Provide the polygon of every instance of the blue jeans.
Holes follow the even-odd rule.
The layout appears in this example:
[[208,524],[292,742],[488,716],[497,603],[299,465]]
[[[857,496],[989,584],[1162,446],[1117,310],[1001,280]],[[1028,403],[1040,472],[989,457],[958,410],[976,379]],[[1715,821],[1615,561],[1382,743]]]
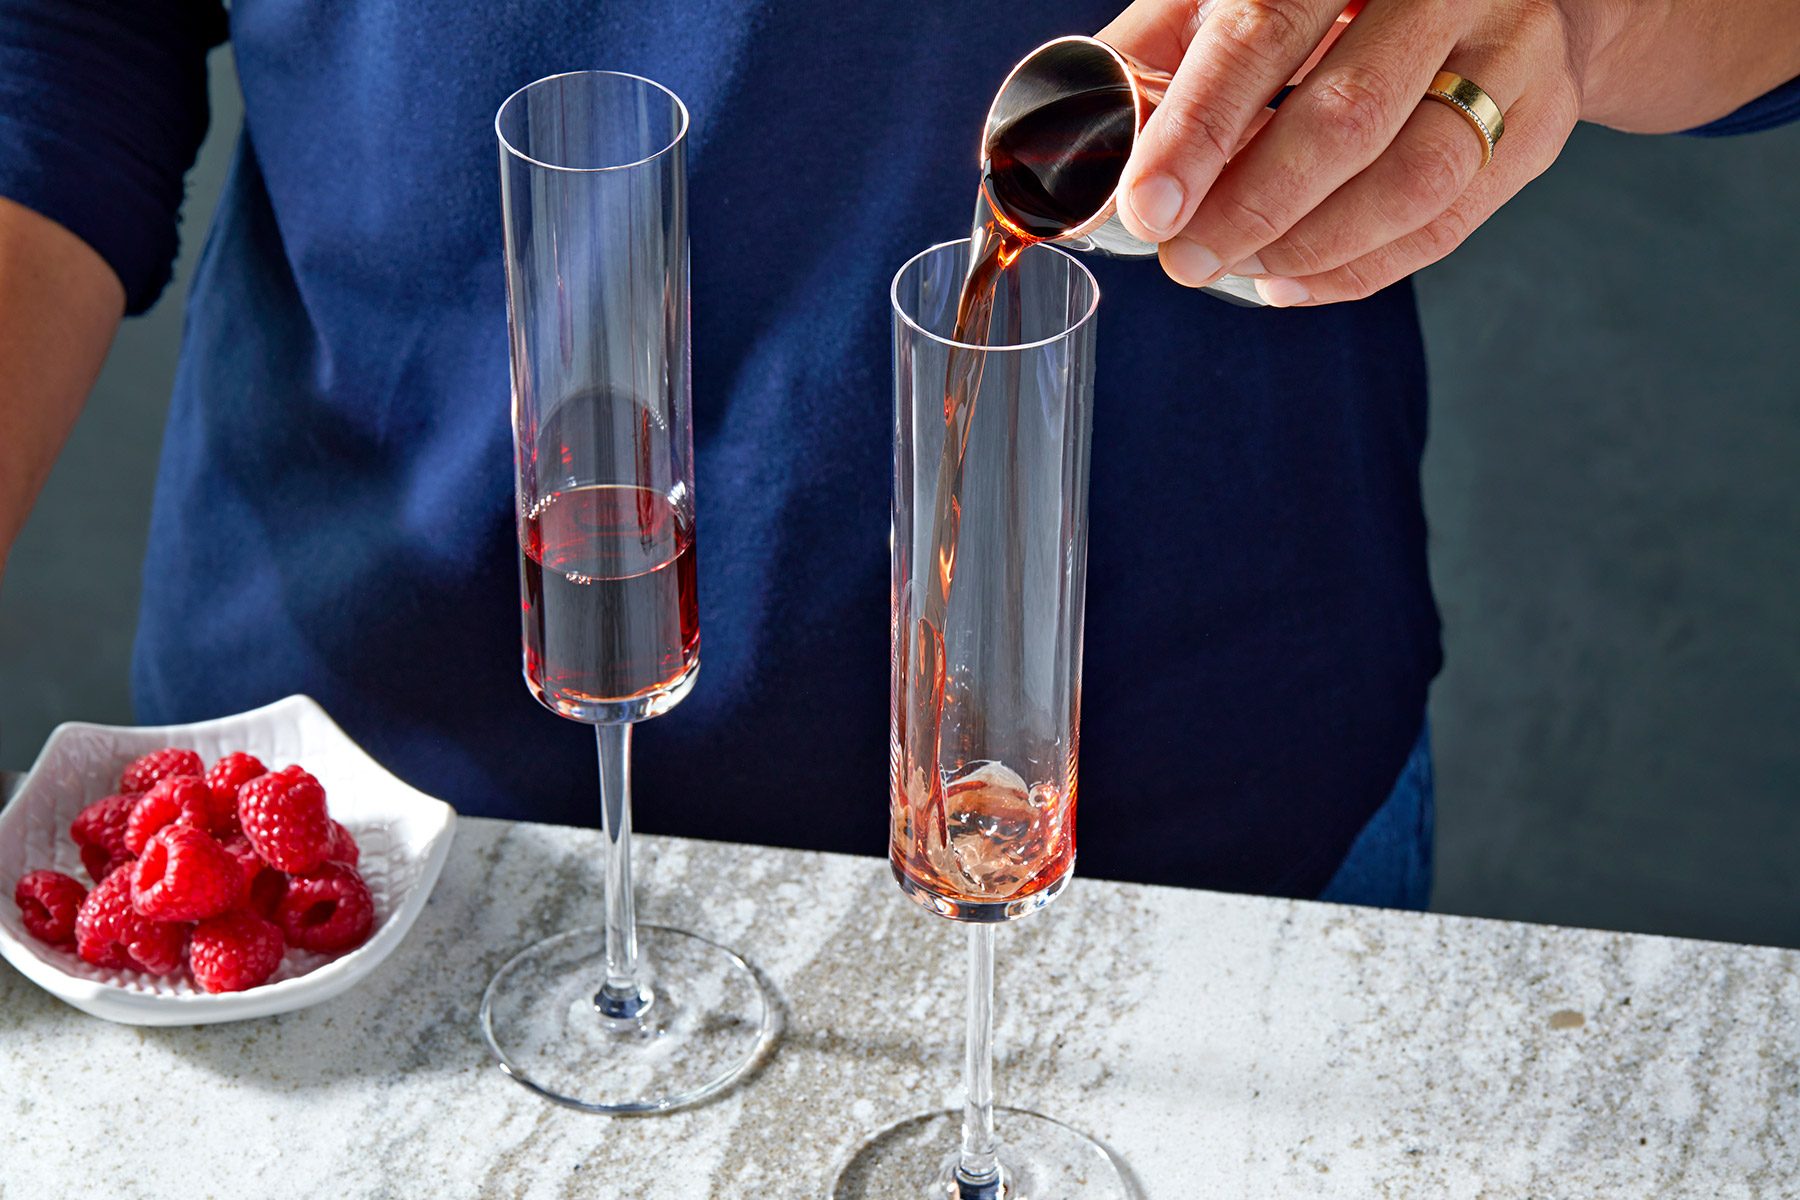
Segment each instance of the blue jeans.
[[1434,787],[1429,727],[1426,723],[1389,796],[1361,830],[1331,881],[1318,896],[1322,901],[1421,910],[1428,906],[1433,868]]

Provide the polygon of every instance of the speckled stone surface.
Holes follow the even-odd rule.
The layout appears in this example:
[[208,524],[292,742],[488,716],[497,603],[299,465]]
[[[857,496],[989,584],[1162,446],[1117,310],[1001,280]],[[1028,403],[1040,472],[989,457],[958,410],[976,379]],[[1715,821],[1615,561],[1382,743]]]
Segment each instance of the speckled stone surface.
[[[1800,953],[1079,881],[1048,910],[1000,933],[999,1100],[1055,1115],[1100,1136],[1130,1162],[1146,1198],[1783,1197],[1800,1195]],[[674,1115],[618,1120],[551,1107],[492,1067],[475,1024],[480,995],[492,970],[530,939],[597,918],[598,835],[564,828],[466,820],[432,901],[403,947],[353,992],[305,1011],[236,1025],[137,1030],[79,1015],[0,964],[0,1196],[228,1196],[815,1197],[856,1142],[895,1119],[957,1102],[962,1010],[962,932],[902,899],[881,861],[653,838],[642,839],[639,877],[642,918],[692,928],[740,949],[779,993],[785,1031],[758,1074],[713,1102]]]

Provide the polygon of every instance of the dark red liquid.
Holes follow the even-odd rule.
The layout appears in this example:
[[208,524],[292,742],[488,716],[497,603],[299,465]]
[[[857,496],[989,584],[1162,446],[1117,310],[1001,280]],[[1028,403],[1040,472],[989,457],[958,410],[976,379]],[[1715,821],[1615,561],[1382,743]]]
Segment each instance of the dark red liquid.
[[1136,128],[1135,101],[1130,89],[1122,85],[1065,96],[1022,114],[993,134],[984,168],[984,190],[990,203],[1008,225],[1028,240],[1052,239],[1086,222],[1106,206],[1118,184],[1131,151]]
[[525,673],[532,690],[545,705],[566,716],[592,717],[591,706],[649,696],[671,687],[697,664],[699,648],[695,539],[692,525],[670,499],[652,490],[631,486],[595,485],[551,493],[523,518],[520,531]]

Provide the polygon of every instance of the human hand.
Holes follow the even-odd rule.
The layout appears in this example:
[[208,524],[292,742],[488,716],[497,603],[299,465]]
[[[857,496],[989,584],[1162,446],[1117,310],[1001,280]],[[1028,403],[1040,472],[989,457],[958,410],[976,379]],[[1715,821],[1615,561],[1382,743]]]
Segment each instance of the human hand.
[[[1198,288],[1227,273],[1254,276],[1263,299],[1275,305],[1320,304],[1364,297],[1443,257],[1555,159],[1580,115],[1584,79],[1593,51],[1609,39],[1619,20],[1613,0],[1365,0],[1187,0],[1137,0],[1097,36],[1134,58],[1174,74],[1166,97],[1148,121],[1123,178],[1119,216],[1134,236],[1161,244],[1160,261],[1172,280]],[[1423,97],[1441,69],[1477,82],[1505,115],[1503,138],[1486,167],[1487,141],[1462,111]],[[1313,56],[1344,12],[1355,17],[1270,118],[1264,106]]]

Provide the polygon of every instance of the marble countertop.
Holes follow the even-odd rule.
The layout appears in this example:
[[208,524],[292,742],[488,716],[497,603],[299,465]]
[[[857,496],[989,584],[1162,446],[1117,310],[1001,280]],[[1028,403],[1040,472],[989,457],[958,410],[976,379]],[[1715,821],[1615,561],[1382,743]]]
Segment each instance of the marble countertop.
[[[1060,1117],[1101,1137],[1130,1163],[1147,1198],[1772,1197],[1800,1195],[1800,952],[1081,881],[1046,911],[1000,933],[999,1100]],[[505,957],[540,935],[598,919],[599,837],[588,830],[465,819],[441,882],[409,940],[357,990],[300,1013],[232,1025],[160,1030],[110,1025],[67,1008],[0,963],[0,1196],[191,1196],[816,1197],[849,1149],[881,1125],[959,1100],[962,932],[901,898],[882,861],[645,837],[638,872],[642,918],[697,930],[741,950],[779,993],[785,1028],[773,1055],[750,1081],[693,1110],[647,1118],[604,1118],[551,1106],[505,1078],[489,1060],[475,1023],[483,985]]]

